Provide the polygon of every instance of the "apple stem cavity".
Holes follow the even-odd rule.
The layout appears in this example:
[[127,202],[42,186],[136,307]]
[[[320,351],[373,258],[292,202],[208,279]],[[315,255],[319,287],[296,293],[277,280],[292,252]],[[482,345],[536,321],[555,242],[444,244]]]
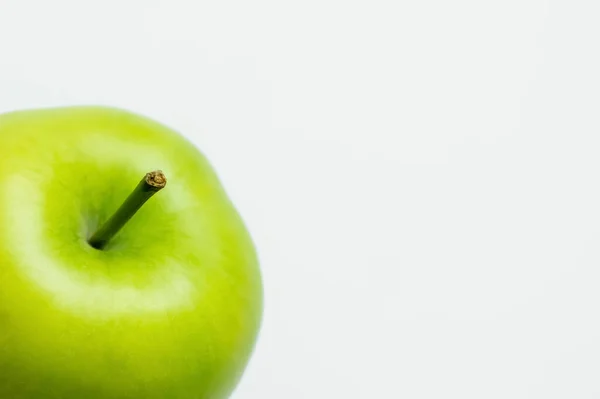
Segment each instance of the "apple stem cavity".
[[167,181],[165,176],[162,171],[157,170],[152,172],[147,173],[129,196],[111,217],[89,238],[88,243],[95,249],[102,250],[107,244],[148,200],[156,193],[165,187]]

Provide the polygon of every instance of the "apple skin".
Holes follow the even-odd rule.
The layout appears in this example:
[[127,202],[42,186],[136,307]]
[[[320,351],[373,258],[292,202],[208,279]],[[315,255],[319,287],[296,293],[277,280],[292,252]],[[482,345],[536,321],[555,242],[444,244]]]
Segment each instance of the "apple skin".
[[[101,107],[72,107],[14,112],[0,116],[0,399],[182,399],[227,398],[235,387],[251,355],[260,326],[262,314],[262,284],[255,248],[242,220],[228,198],[207,159],[177,132],[149,119],[123,110]],[[88,246],[87,239],[119,206],[146,173],[157,168],[163,170],[168,180],[167,186],[145,204],[103,251]]]

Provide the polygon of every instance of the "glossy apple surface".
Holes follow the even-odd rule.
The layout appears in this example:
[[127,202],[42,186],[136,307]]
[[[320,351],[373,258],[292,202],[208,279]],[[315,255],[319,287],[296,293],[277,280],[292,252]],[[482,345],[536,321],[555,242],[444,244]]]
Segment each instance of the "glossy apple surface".
[[[98,107],[79,107],[16,112],[0,116],[0,399],[196,399],[228,397],[238,381],[251,354],[260,324],[262,309],[262,288],[256,253],[247,230],[204,156],[179,134],[152,120],[121,110]],[[167,186],[144,205],[104,250],[96,250],[86,240],[120,205],[146,172],[162,168],[168,180]]]

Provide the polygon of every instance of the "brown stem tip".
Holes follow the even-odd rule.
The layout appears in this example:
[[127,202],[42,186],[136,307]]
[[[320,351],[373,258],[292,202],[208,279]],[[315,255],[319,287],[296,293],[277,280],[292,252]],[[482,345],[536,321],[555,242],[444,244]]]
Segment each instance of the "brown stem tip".
[[158,170],[147,173],[145,176],[145,180],[148,185],[158,189],[162,189],[166,186],[167,180],[165,176],[161,170]]

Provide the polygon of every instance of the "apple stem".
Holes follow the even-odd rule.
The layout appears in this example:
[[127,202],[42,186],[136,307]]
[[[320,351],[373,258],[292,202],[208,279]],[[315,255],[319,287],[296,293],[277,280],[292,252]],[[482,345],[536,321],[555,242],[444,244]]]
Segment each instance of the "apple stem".
[[100,250],[104,248],[107,244],[146,202],[149,199],[157,192],[166,186],[166,178],[162,171],[158,170],[147,173],[130,195],[126,199],[123,203],[111,217],[89,238],[88,243],[93,247]]

